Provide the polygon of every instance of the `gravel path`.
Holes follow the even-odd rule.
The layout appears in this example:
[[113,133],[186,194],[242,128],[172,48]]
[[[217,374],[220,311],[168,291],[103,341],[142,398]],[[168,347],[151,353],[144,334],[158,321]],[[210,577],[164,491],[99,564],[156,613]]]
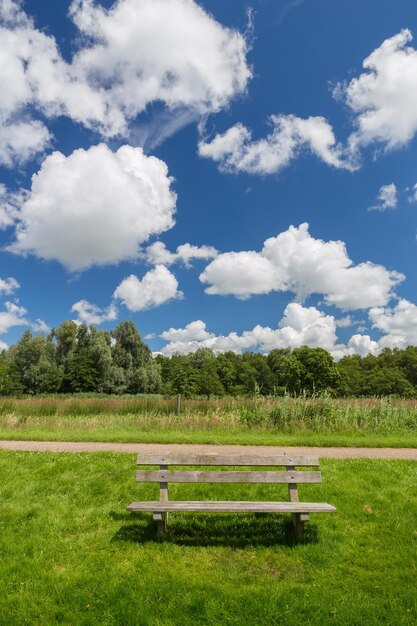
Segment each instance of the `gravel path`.
[[321,458],[359,458],[417,460],[417,448],[365,448],[331,447],[255,446],[195,444],[158,444],[124,443],[84,442],[16,441],[0,441],[0,449],[29,451],[74,452],[89,452],[100,451],[132,453],[144,452],[151,453],[185,452],[192,453],[216,452],[226,454],[239,453],[249,454],[253,453],[262,454],[302,454],[319,456]]

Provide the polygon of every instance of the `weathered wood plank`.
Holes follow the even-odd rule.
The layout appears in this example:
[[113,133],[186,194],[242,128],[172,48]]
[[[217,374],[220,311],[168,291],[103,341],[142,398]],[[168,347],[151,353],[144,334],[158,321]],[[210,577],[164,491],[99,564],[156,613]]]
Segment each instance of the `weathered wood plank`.
[[265,501],[261,502],[243,501],[171,501],[163,503],[156,501],[144,501],[142,502],[133,502],[127,508],[128,511],[137,511],[173,512],[177,511],[192,512],[274,512],[304,513],[333,512],[337,511],[335,507],[326,503],[318,503],[300,502],[296,503],[284,502],[269,502]]
[[168,465],[191,466],[205,465],[206,466],[214,465],[227,466],[304,466],[319,466],[319,458],[312,456],[290,455],[232,455],[213,453],[192,454],[180,453],[175,453],[164,455],[139,453],[137,459],[137,465]]
[[[297,536],[301,536],[304,531],[304,522],[309,520],[309,514],[303,513],[304,514],[296,513],[292,513],[292,520],[294,527]],[[298,487],[296,482],[290,482],[288,485],[288,489],[289,499],[291,503],[299,503]],[[288,473],[292,474],[296,468],[289,464],[286,468]]]
[[[169,501],[168,483],[161,478],[160,487],[160,501],[165,503]],[[168,522],[168,512],[163,512],[161,520],[157,522],[157,531],[159,535],[167,530]],[[168,471],[168,466],[164,465],[160,466],[161,473]]]
[[[172,471],[166,470],[138,470],[136,473],[136,482],[160,482],[161,484],[172,483],[291,483],[321,483],[322,479],[321,472],[317,471],[236,471],[232,470],[218,471],[182,471],[176,470]],[[290,501],[295,501],[290,497]]]

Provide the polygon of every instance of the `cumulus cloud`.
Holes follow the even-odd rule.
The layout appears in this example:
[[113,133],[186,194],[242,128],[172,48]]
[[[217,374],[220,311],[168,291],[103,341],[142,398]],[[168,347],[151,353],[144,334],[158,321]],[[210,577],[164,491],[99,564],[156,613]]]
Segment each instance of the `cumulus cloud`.
[[351,316],[345,316],[345,317],[337,319],[336,322],[336,326],[341,328],[345,328],[351,326],[355,323]]
[[369,310],[369,318],[374,328],[380,331],[384,334],[379,341],[380,347],[396,347],[403,348],[409,345],[417,345],[417,306],[413,303],[405,299],[400,299],[394,307],[375,307]]
[[342,241],[325,241],[311,237],[306,222],[298,227],[290,226],[287,231],[266,240],[260,252],[248,251],[219,254],[205,269],[199,277],[202,282],[209,285],[205,291],[211,295],[234,295],[240,298],[247,298],[256,294],[265,294],[274,291],[290,291],[295,293],[298,299],[302,299],[313,293],[323,294],[325,303],[347,310],[384,306],[392,296],[394,286],[404,279],[403,275],[367,261],[356,266],[348,256],[345,245]]
[[13,302],[7,301],[5,304],[5,310],[0,312],[0,334],[6,333],[10,328],[17,326],[23,326],[31,324],[26,318],[27,310],[23,307]]
[[251,330],[245,331],[241,334],[232,332],[227,335],[218,336],[207,331],[205,323],[200,320],[192,322],[182,329],[171,328],[161,334],[161,338],[169,342],[162,350],[162,354],[169,355],[176,353],[188,354],[202,347],[207,347],[219,352],[232,351],[238,353],[247,350],[269,352],[276,348],[294,348],[303,345],[308,345],[312,347],[321,347],[330,350],[334,347],[336,340],[336,325],[334,316],[324,314],[313,307],[304,307],[298,303],[291,303],[286,307],[283,317],[275,329],[258,325]]
[[56,260],[71,271],[82,270],[95,265],[104,265],[138,257],[139,246],[151,236],[170,229],[174,224],[176,196],[170,187],[172,182],[164,162],[152,156],[146,157],[140,148],[123,146],[113,153],[104,143],[87,149],[78,149],[67,157],[56,151],[44,160],[40,169],[32,178],[31,190],[24,195],[19,210],[15,241],[7,249],[17,254],[33,254],[45,260]]
[[[379,142],[389,151],[410,143],[417,131],[417,50],[408,45],[413,38],[410,29],[403,29],[396,35],[387,39],[363,61],[364,72],[349,82],[338,82],[333,91],[333,96],[345,102],[352,113],[354,129],[344,145],[336,140],[332,126],[324,117],[314,116],[303,119],[293,115],[273,115],[269,118],[272,130],[265,138],[254,140],[250,130],[239,122],[222,134],[218,134],[210,141],[202,140],[199,145],[199,155],[219,162],[219,168],[226,172],[244,172],[263,175],[277,173],[285,167],[303,151],[313,153],[328,165],[353,171],[360,166],[361,149]],[[388,205],[384,207],[384,198],[379,198],[378,210],[395,207]]]
[[70,7],[70,15],[79,29],[79,49],[69,63],[64,59],[54,38],[36,29],[32,19],[23,12],[18,1],[0,0],[0,87],[2,95],[0,106],[0,163],[9,166],[18,161],[24,161],[45,148],[52,137],[38,115],[50,117],[65,116],[108,137],[128,134],[130,123],[153,102],[161,102],[171,111],[181,108],[183,118],[196,119],[186,111],[192,110],[199,115],[219,110],[236,95],[243,92],[251,75],[246,59],[247,46],[244,37],[237,31],[223,27],[192,0],[119,0],[108,10],[91,0],[74,0]]
[[178,282],[174,275],[163,265],[157,265],[154,269],[149,271],[140,279],[133,274],[123,280],[116,289],[114,293],[114,298],[120,299],[129,310],[135,312],[155,307],[173,299],[181,298],[182,294],[178,289]]
[[417,131],[417,50],[407,45],[412,39],[412,33],[407,29],[403,29],[396,35],[387,39],[364,60],[363,65],[364,71],[359,77],[352,80],[347,84],[338,84],[335,90],[335,95],[343,98],[355,116],[354,121],[356,128],[349,141],[351,150],[355,151],[376,142],[384,144],[388,150],[398,148],[409,143]]
[[50,332],[50,328],[42,319],[38,318],[35,323],[32,323],[31,326],[34,331],[46,334]]
[[117,307],[112,303],[107,309],[102,309],[84,299],[83,299],[75,303],[70,309],[77,314],[77,322],[83,322],[89,325],[98,325],[104,322],[117,319]]
[[337,346],[336,355],[339,358],[347,355],[358,354],[362,356],[369,354],[376,355],[384,348],[398,348],[403,349],[410,345],[417,345],[417,306],[413,303],[405,299],[400,299],[394,307],[374,307],[369,310],[368,315],[373,328],[382,335],[377,339],[373,339],[368,335],[356,334],[351,337],[346,345]]
[[376,355],[380,350],[380,346],[378,341],[372,340],[370,336],[368,335],[355,334],[349,339],[347,352],[350,353],[357,354],[361,356],[366,356],[367,354],[371,354]]
[[163,332],[160,336],[163,339],[170,342],[181,343],[187,344],[191,342],[209,340],[214,336],[206,330],[206,324],[199,319],[188,324],[182,329],[171,328]]
[[3,279],[0,278],[0,294],[9,295],[10,295],[16,290],[20,288],[20,285],[16,279],[12,277],[7,277],[9,278]]
[[231,252],[218,255],[215,260],[210,263],[200,275],[200,281],[210,285],[204,290],[211,295],[233,295],[244,300],[255,294],[266,294],[276,290],[286,290],[284,271],[261,253],[253,251],[244,251],[242,252]]
[[22,163],[34,157],[37,153],[45,150],[50,142],[51,136],[45,125],[43,123],[34,120],[13,122],[9,121],[2,121],[0,117],[0,164],[11,168],[16,163]]
[[368,211],[377,211],[381,212],[386,211],[389,209],[396,209],[398,205],[398,201],[397,188],[393,182],[388,185],[383,185],[379,190],[377,197],[376,196],[377,203],[369,207]]
[[343,148],[336,141],[332,127],[324,117],[311,117],[304,119],[291,115],[272,115],[269,120],[273,130],[265,139],[253,140],[249,129],[239,123],[229,129],[223,134],[217,134],[211,142],[200,141],[199,145],[199,156],[210,158],[218,162],[221,170],[228,172],[246,172],[252,174],[271,174],[279,172],[298,156],[303,150],[314,154],[328,165],[338,168],[351,170],[355,169],[355,164],[344,152]]
[[14,224],[18,220],[20,206],[24,201],[25,196],[24,192],[10,192],[4,184],[0,183],[0,228],[4,229]]
[[368,208],[368,210],[383,212],[387,210],[397,208],[398,202],[397,189],[396,184],[393,183],[381,186],[378,194],[376,199],[378,203]]
[[200,247],[186,243],[178,246],[175,253],[170,252],[166,247],[164,243],[160,241],[157,241],[147,248],[145,252],[145,257],[148,263],[156,265],[158,264],[169,265],[176,263],[182,263],[187,268],[191,267],[191,263],[194,259],[199,260],[206,260],[214,258],[217,256],[218,252],[214,247],[205,245]]
[[243,91],[251,74],[245,58],[247,47],[243,36],[236,31],[223,27],[192,0],[120,0],[107,10],[92,0],[73,0],[69,13],[83,35],[94,43],[81,49],[74,58],[73,65],[78,75],[88,82],[93,81],[104,93],[109,104],[131,117],[144,110],[150,102],[163,101],[170,107],[185,106],[198,109],[202,112],[216,111],[228,103],[234,95]]
[[19,4],[7,0],[3,0],[0,4],[0,88],[1,92],[0,107],[0,165],[11,166],[17,162],[23,162],[46,147],[50,139],[49,131],[41,121],[32,119],[27,109],[33,102],[34,96],[34,89],[26,72],[31,60],[35,56],[42,57],[49,44],[49,38],[34,29],[32,24],[19,8]]
[[344,344],[338,342],[336,333],[337,327],[344,327],[346,318],[337,319],[313,307],[305,307],[296,302],[288,305],[276,329],[259,325],[240,334],[232,332],[226,335],[216,335],[208,330],[205,323],[200,320],[193,321],[183,328],[170,328],[159,336],[168,343],[162,348],[162,353],[169,356],[175,353],[187,354],[203,347],[209,348],[217,352],[232,351],[238,353],[249,350],[267,353],[276,348],[294,348],[304,345],[312,347],[320,347],[330,352],[336,361],[346,356],[357,354],[361,356],[376,355],[384,348],[405,348],[409,345],[417,345],[417,305],[402,298],[394,307],[374,307],[369,310],[369,318],[374,329],[382,334],[377,340],[367,334],[356,333]]

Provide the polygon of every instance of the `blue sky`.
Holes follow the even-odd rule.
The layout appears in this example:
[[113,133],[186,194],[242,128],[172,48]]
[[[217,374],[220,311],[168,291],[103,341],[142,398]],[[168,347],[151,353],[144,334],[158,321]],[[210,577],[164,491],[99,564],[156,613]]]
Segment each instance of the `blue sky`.
[[0,340],[11,345],[27,327],[41,333],[69,318],[111,329],[123,319],[132,319],[155,352],[188,352],[204,345],[217,350],[258,350],[265,353],[276,347],[322,346],[334,355],[378,353],[382,348],[417,344],[416,236],[417,76],[417,13],[414,1],[259,0],[255,1],[121,0],[117,3],[86,0],[57,2],[0,0],[0,221],[1,229]]

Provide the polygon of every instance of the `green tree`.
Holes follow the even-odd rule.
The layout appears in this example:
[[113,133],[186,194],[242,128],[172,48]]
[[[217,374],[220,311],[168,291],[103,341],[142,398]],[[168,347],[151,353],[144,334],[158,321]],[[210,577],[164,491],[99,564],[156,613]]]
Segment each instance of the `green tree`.
[[193,367],[188,358],[184,355],[174,354],[171,359],[168,384],[165,388],[168,393],[180,393],[186,397],[190,397],[198,394],[199,376],[199,370]]
[[4,363],[0,363],[0,395],[5,396],[18,396],[24,393],[24,388],[19,376],[18,371],[14,368],[10,368]]
[[311,348],[307,346],[294,349],[291,356],[297,360],[301,366],[300,392],[304,392],[310,395],[327,391],[332,392],[338,387],[340,380],[340,375],[332,357],[327,351],[321,348]]
[[78,326],[73,320],[68,320],[61,323],[58,329],[54,329],[51,331],[51,335],[56,344],[56,361],[59,366],[64,366],[66,360],[70,353],[75,350],[77,338]]
[[91,353],[87,348],[83,347],[78,349],[69,355],[66,361],[65,384],[68,390],[72,392],[94,392],[98,390],[99,384],[99,374],[97,370],[94,366],[94,361]]
[[113,364],[122,368],[126,371],[135,368],[142,367],[151,361],[151,351],[147,345],[143,342],[141,336],[133,322],[129,321],[123,321],[111,333],[115,341],[113,349]]
[[44,392],[49,393],[55,392],[59,390],[62,382],[62,372],[57,366],[55,359],[55,350],[51,337],[46,338],[43,334],[33,337],[31,332],[28,330],[23,333],[21,338],[15,346],[10,349],[8,357],[9,361],[10,373],[15,372],[13,379],[15,381],[19,380],[23,387],[24,392],[30,394],[35,394]]

